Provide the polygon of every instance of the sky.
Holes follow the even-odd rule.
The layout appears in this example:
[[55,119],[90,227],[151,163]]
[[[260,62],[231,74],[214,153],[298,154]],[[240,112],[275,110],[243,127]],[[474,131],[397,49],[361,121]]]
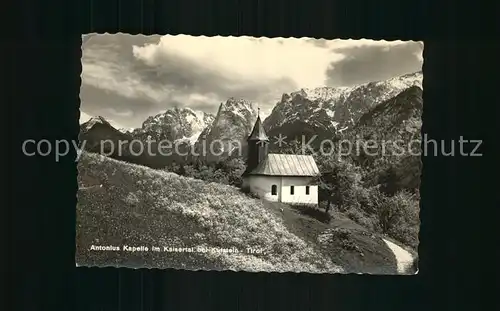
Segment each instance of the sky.
[[203,37],[182,35],[151,36],[119,34],[83,35],[82,52],[81,119],[82,123],[92,116],[102,116],[117,128],[138,128],[147,117],[175,107],[186,107],[215,114],[220,103],[231,97],[249,100],[261,109],[264,118],[285,93],[293,92],[304,88],[350,86],[386,79],[422,69],[424,43],[408,41],[336,40],[301,38]]

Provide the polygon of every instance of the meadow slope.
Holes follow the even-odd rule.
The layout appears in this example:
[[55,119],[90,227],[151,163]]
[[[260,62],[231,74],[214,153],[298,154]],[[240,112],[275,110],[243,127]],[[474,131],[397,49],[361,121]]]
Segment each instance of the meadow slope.
[[[339,273],[357,272],[380,273],[396,273],[396,263],[394,255],[381,238],[365,233],[358,235],[354,232],[364,232],[358,228],[342,229],[342,237],[348,236],[358,245],[352,249],[341,250],[343,240],[327,241],[334,229],[314,219],[295,212],[286,206],[280,208],[247,196],[234,187],[215,183],[210,183],[111,159],[100,155],[83,152],[78,164],[80,189],[78,193],[77,220],[77,242],[76,262],[82,266],[116,266],[187,269],[192,270],[222,270],[282,272]],[[240,253],[202,252],[181,253],[165,252],[140,252],[130,253],[90,250],[91,245],[181,247],[236,248]],[[248,247],[263,250],[263,254],[252,254],[245,251]],[[371,258],[377,258],[370,264]]]

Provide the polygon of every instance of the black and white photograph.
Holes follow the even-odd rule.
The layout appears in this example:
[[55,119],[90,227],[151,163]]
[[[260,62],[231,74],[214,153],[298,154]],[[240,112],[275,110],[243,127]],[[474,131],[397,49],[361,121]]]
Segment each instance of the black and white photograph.
[[79,144],[77,148],[78,186],[76,213],[76,266],[263,272],[352,273],[386,275],[416,275],[418,271],[421,157],[427,151],[422,147],[423,41],[333,40],[308,38],[218,37],[179,35],[131,35],[121,33],[82,35]]

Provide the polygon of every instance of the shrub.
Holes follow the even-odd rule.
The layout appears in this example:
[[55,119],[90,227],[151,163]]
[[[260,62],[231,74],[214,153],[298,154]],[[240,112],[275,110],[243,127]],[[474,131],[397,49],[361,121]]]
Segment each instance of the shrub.
[[321,157],[316,157],[323,175],[319,180],[319,201],[327,201],[327,212],[331,202],[335,205],[339,211],[346,211],[354,206],[356,207],[357,203],[356,197],[360,187],[362,178],[361,169],[352,164],[350,160],[341,160],[331,157]]
[[379,231],[390,236],[403,243],[414,248],[418,245],[418,239],[419,219],[418,215],[419,209],[419,201],[417,196],[406,191],[401,191],[392,196],[386,196],[379,191],[376,187],[371,192],[372,203],[371,210],[376,216]]
[[328,229],[318,236],[318,241],[324,245],[330,242],[337,241],[343,249],[353,251],[351,250],[360,251],[359,246],[355,243],[353,233],[345,228],[332,228]]
[[350,209],[346,214],[347,217],[359,224],[365,228],[370,230],[373,231],[378,231],[377,228],[378,224],[376,219],[377,218],[372,215],[368,215],[357,209]]
[[237,157],[223,161],[210,163],[199,160],[192,163],[181,165],[174,162],[165,168],[165,170],[171,172],[184,176],[211,182],[213,182],[240,187],[242,183],[242,179],[241,176],[246,168],[243,159]]
[[343,195],[346,206],[343,210],[348,217],[362,226],[370,230],[388,235],[393,238],[415,249],[418,244],[419,220],[418,216],[419,208],[419,200],[418,195],[405,191],[400,191],[391,197],[380,190],[380,186],[365,188],[361,186],[355,186],[345,191]]

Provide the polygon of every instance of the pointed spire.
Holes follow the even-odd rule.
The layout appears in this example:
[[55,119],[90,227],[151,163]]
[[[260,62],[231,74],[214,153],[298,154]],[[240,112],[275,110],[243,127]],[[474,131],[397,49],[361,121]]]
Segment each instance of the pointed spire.
[[247,140],[248,141],[250,140],[267,141],[269,140],[263,126],[261,121],[260,116],[258,116],[252,131]]

